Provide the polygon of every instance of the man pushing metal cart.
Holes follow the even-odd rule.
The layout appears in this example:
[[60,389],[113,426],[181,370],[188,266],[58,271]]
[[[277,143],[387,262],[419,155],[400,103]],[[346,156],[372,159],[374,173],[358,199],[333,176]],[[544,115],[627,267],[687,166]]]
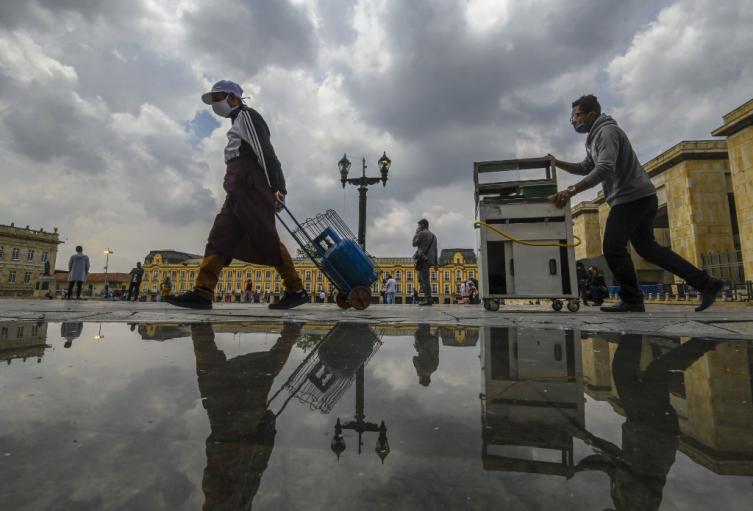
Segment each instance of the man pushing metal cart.
[[569,311],[576,312],[580,309],[575,263],[574,248],[581,240],[575,241],[569,204],[561,210],[547,198],[557,191],[556,169],[551,158],[524,159],[478,162],[474,163],[475,202],[479,242],[480,294],[486,310],[497,311],[505,299],[524,299],[551,300],[552,308],[557,312],[566,304]]

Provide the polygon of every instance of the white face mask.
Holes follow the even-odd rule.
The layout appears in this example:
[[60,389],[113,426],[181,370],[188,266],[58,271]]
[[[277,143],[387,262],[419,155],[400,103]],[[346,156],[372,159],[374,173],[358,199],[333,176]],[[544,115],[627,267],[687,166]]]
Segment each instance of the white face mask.
[[218,102],[213,102],[211,105],[214,112],[219,116],[227,118],[234,109],[228,102],[227,98],[226,98]]

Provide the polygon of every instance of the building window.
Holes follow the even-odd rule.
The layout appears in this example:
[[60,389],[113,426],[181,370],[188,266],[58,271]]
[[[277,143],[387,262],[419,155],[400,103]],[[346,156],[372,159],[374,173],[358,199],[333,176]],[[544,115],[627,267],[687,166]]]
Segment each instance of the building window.
[[192,283],[195,279],[195,271],[190,271],[189,275],[189,279]]
[[34,257],[34,249],[28,249],[27,256],[27,262],[32,262]]
[[396,276],[396,280],[401,280],[402,274],[403,273],[399,270],[397,270],[395,274]]
[[317,291],[323,291],[323,285],[320,281],[317,285]]
[[449,271],[445,271],[444,274],[444,279],[445,281],[449,281],[450,279],[450,273]]
[[0,340],[7,340],[8,336],[8,329],[7,327],[3,327],[1,328],[0,329]]
[[406,274],[407,280],[410,282],[414,281],[413,280],[413,271],[407,271]]
[[450,287],[449,283],[445,283],[444,288],[444,294],[449,295],[450,293]]
[[265,274],[265,280],[269,281],[271,278],[271,271],[266,271]]
[[231,282],[227,282],[226,287],[226,291],[229,292],[232,290],[232,284]]
[[153,279],[151,279],[155,281],[158,280],[159,274],[158,270],[154,270],[153,273]]
[[305,280],[307,281],[311,281],[311,278],[312,274],[310,270],[306,270],[305,273]]
[[471,279],[475,277],[475,275],[474,271],[470,270],[468,272],[468,278]]
[[31,336],[34,337],[38,336],[39,332],[39,326],[37,325],[32,325],[31,330]]
[[401,284],[402,283],[398,282],[396,284],[396,292],[397,294],[401,294]]
[[182,282],[180,284],[180,291],[181,293],[185,291],[185,284],[186,283]]
[[461,280],[462,280],[462,272],[461,270],[457,270],[456,273],[456,279]]
[[320,280],[322,279],[322,273],[321,271],[317,271],[317,279]]
[[242,288],[242,284],[241,281],[236,281],[236,288],[239,292]]
[[247,271],[246,274],[246,279],[248,280],[252,278],[252,273],[251,271]]
[[457,295],[461,295],[461,283],[457,283],[456,288],[456,293]]
[[17,333],[16,337],[17,339],[21,339],[24,335],[24,326],[18,326],[17,329]]
[[257,271],[256,272],[256,280],[261,280],[261,276],[262,274],[260,270],[259,270]]
[[32,274],[31,272],[25,272],[24,275],[24,284],[28,284],[31,282]]
[[162,274],[162,280],[165,280],[167,278],[168,274],[168,272],[167,271],[163,271]]
[[305,288],[307,292],[310,292],[311,290],[311,284],[312,283],[308,282],[305,284]]
[[407,284],[407,292],[408,294],[412,294],[413,292],[413,282],[411,281],[410,280]]
[[1,260],[4,256],[4,246],[1,246],[0,244],[0,258]]
[[49,253],[48,251],[44,251],[42,254],[41,259],[42,262],[47,262],[49,259]]
[[437,285],[436,283],[432,283],[431,285],[432,289],[432,293],[437,294]]
[[265,282],[265,291],[268,292],[270,291],[270,284],[269,282]]
[[181,272],[181,280],[185,280],[186,276],[186,272],[187,271],[183,270]]
[[177,280],[177,273],[176,271],[172,271],[171,276],[171,280],[173,281]]
[[11,259],[15,261],[18,261],[20,258],[20,249],[18,248],[13,248],[12,251],[12,255]]
[[237,271],[236,274],[236,278],[237,280],[241,280],[242,278],[242,271]]
[[437,273],[436,271],[432,271],[431,274],[431,280],[433,281],[437,281]]
[[8,283],[15,283],[16,281],[16,271],[14,270],[10,270],[9,272],[8,279]]

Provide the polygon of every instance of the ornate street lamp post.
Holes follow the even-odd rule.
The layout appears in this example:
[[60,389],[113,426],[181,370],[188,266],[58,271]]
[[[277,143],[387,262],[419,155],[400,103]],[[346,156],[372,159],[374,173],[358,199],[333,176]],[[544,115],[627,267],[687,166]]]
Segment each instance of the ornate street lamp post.
[[366,222],[366,194],[369,186],[381,182],[385,187],[391,162],[391,160],[386,156],[386,150],[378,161],[381,177],[366,177],[365,172],[367,167],[365,157],[362,157],[362,176],[355,178],[347,178],[352,163],[347,159],[347,154],[344,154],[342,159],[338,163],[343,189],[348,183],[358,187],[359,195],[359,214],[358,237],[358,242],[365,250]]

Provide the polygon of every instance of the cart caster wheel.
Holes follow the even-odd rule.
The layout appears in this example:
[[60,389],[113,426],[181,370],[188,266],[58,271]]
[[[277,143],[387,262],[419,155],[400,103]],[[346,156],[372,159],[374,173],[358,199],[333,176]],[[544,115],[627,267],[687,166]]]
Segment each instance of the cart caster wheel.
[[489,299],[485,299],[483,302],[484,308],[488,311],[495,312],[499,310],[500,306],[500,304],[498,300]]
[[350,307],[350,303],[348,301],[347,297],[344,293],[338,292],[335,297],[336,304],[341,308],[341,309],[346,310]]
[[569,300],[567,304],[567,309],[571,312],[575,313],[576,312],[580,309],[580,304],[579,300]]
[[362,286],[359,286],[352,288],[348,295],[348,300],[353,308],[357,310],[363,310],[367,308],[370,304],[371,300],[371,293],[369,289]]
[[552,308],[553,310],[558,312],[562,310],[563,304],[561,300],[555,299],[556,300],[552,300]]

